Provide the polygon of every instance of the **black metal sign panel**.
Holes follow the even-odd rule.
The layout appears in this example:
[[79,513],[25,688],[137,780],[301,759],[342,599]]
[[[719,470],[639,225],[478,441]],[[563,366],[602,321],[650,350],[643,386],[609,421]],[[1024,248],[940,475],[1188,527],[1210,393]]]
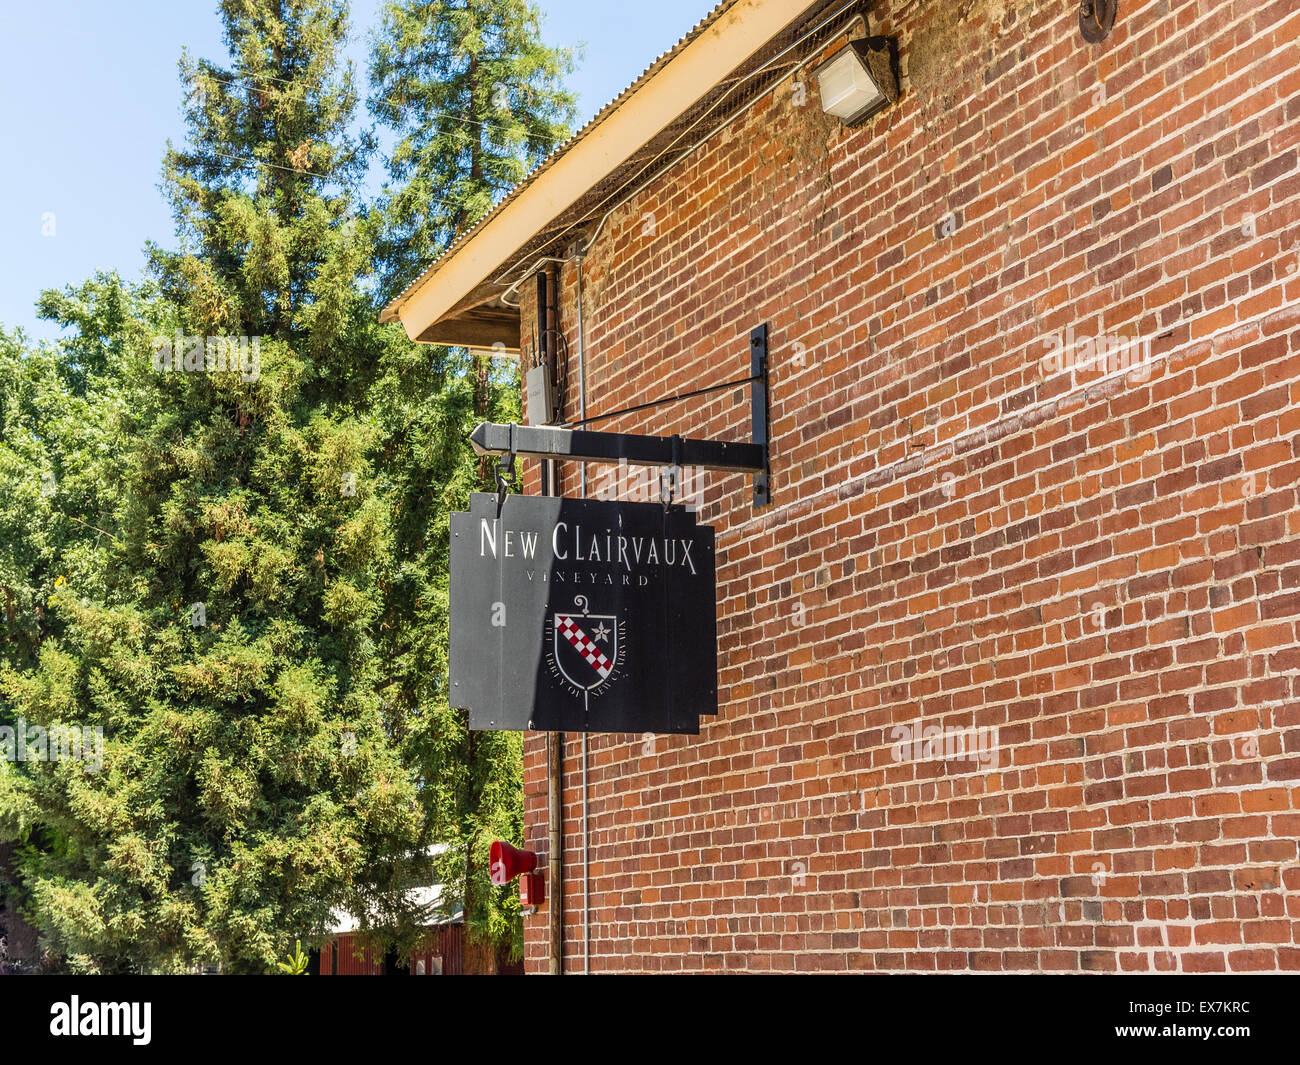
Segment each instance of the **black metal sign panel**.
[[451,516],[450,703],[469,710],[471,729],[698,734],[700,715],[717,713],[714,531],[683,508],[654,504],[511,495],[499,511],[494,495],[475,494],[468,512]]

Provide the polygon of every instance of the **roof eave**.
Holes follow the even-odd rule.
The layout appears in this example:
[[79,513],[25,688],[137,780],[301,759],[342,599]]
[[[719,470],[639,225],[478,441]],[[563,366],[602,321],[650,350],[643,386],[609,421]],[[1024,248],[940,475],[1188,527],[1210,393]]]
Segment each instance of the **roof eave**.
[[[439,343],[448,319],[465,315],[466,303],[483,304],[482,288],[509,257],[579,199],[589,189],[623,165],[659,133],[814,4],[814,0],[727,0],[584,128],[536,170],[398,297],[384,307],[380,322],[400,321],[411,340]],[[503,320],[489,329],[465,332],[484,348],[504,342],[515,348],[518,335],[508,341],[498,333]]]

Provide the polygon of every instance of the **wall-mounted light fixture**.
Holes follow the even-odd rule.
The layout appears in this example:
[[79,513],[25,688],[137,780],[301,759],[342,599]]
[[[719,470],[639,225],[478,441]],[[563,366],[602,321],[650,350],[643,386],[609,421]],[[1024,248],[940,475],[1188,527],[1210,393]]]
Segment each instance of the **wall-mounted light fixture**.
[[818,81],[823,111],[840,119],[847,125],[859,124],[899,98],[899,86],[896,71],[896,43],[894,39],[881,36],[873,36],[853,40],[816,68],[814,73]]

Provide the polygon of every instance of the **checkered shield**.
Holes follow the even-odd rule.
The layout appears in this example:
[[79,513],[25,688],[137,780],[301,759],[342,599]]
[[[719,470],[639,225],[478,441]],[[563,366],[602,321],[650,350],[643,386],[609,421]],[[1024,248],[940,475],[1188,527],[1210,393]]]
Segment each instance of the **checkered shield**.
[[604,683],[610,676],[618,657],[618,630],[617,619],[611,615],[575,614],[556,613],[553,617],[553,653],[556,666],[567,681],[579,690],[591,690]]

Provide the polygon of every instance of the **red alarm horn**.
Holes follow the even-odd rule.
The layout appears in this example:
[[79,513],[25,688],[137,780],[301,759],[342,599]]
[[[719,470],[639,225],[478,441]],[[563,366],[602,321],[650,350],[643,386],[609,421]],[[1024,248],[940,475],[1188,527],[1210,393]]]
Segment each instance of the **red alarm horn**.
[[493,841],[490,847],[490,870],[491,880],[494,885],[501,886],[506,884],[523,874],[532,872],[537,867],[537,856],[535,852],[517,849],[503,841]]

